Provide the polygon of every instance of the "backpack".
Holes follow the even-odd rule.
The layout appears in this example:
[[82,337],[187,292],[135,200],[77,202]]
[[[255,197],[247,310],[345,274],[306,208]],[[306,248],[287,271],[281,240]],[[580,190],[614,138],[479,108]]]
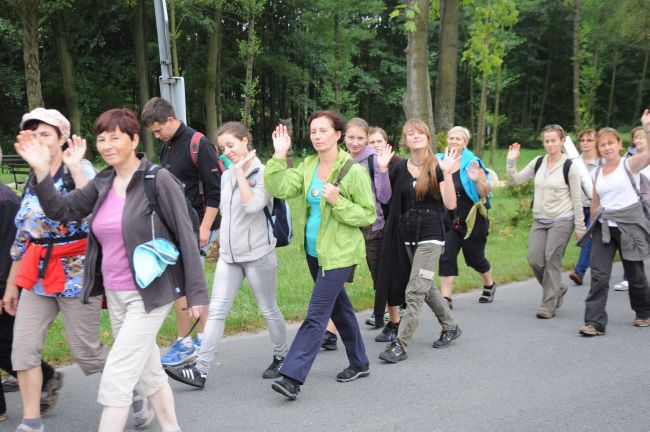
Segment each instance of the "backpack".
[[[156,213],[173,238],[174,243],[178,245],[178,240],[176,237],[175,233],[168,224],[159,205],[157,185],[156,178],[159,171],[162,167],[156,164],[149,162],[146,169],[144,183],[145,193],[149,202],[149,214]],[[202,256],[206,254],[199,248],[199,231],[200,223],[198,214],[186,197],[185,200],[188,214],[191,221],[193,230],[197,240],[197,249],[198,247]]]
[[[264,213],[266,218],[272,229],[274,237],[276,238],[276,247],[283,247],[288,245],[291,241],[293,233],[290,209],[286,201],[282,199],[274,197],[272,205],[273,208],[271,212],[267,206],[264,207]],[[256,168],[248,174],[247,179],[248,179],[260,171]]]
[[[570,190],[569,177],[569,172],[572,165],[572,161],[568,158],[564,161],[563,168],[563,177],[566,185]],[[543,156],[538,156],[535,163],[534,170],[534,176],[536,175],[543,161]],[[534,202],[534,197],[531,203],[530,207],[532,210]]]
[[[190,155],[192,162],[194,166],[198,166],[198,156],[200,144],[200,139],[205,136],[200,132],[195,132],[192,137],[189,146]],[[218,166],[222,174],[226,169],[224,161],[218,157]],[[199,186],[200,190],[203,191],[202,181]],[[217,146],[214,147],[218,156],[219,152]]]
[[[63,164],[63,172],[61,178],[65,190],[69,192],[73,191],[76,187],[74,180],[67,166]],[[23,192],[21,200],[25,195],[29,186],[34,182],[35,176],[32,170],[30,170],[24,186]]]

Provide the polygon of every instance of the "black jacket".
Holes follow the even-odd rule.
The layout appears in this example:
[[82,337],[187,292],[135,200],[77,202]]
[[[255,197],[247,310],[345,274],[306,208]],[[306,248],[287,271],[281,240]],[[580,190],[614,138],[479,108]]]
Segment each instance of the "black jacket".
[[[171,140],[163,143],[160,158],[161,166],[167,169],[183,183],[186,196],[196,210],[201,221],[204,215],[206,206],[210,207],[219,208],[220,198],[221,173],[218,164],[218,158],[215,147],[205,135],[199,142],[199,151],[197,159],[198,167],[192,161],[190,150],[190,143],[195,130],[182,123]],[[212,227],[213,231],[219,227],[220,216],[216,217]],[[202,180],[204,196],[199,194],[199,184]]]
[[0,298],[4,295],[7,279],[12,262],[10,254],[10,249],[15,239],[16,231],[16,227],[14,222],[15,216],[20,206],[20,198],[6,185],[0,183],[0,278]]

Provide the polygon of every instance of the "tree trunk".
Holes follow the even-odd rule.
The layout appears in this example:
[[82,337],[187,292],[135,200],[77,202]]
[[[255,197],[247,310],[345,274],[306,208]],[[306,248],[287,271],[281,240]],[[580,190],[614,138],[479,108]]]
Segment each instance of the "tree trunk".
[[459,0],[440,0],[441,25],[440,23],[439,45],[438,72],[436,79],[435,108],[435,124],[440,131],[448,131],[454,124],[455,107],[457,80],[458,34]]
[[177,45],[176,41],[178,36],[176,26],[175,0],[168,0],[169,6],[169,15],[171,32],[170,37],[170,49],[172,57],[172,67],[174,76],[180,77],[178,55],[177,49]]
[[580,50],[580,26],[581,4],[581,0],[574,0],[574,9],[575,13],[574,16],[573,39],[573,91],[574,113],[574,122],[576,130],[581,130],[581,115],[580,108],[581,110],[580,101],[580,62],[579,58]]
[[645,81],[647,72],[650,54],[650,41],[646,37],[645,42],[646,49],[645,50],[645,56],[641,75],[640,76],[637,89],[637,93],[636,100],[634,106],[634,111],[632,116],[632,120],[633,124],[637,123],[642,111],[642,102],[645,85]]
[[334,66],[334,75],[335,101],[335,106],[337,111],[341,111],[341,94],[342,94],[340,78],[340,69],[341,65],[340,60],[340,38],[339,17],[338,13],[334,13],[334,28],[333,32],[334,52],[334,57],[335,61]]
[[72,59],[68,48],[62,15],[58,14],[55,29],[55,35],[58,59],[62,76],[63,92],[68,111],[68,115],[71,125],[72,132],[81,136],[81,118],[78,103],[78,97],[74,83],[74,76]]
[[495,161],[495,157],[498,140],[499,116],[499,110],[500,98],[502,79],[502,66],[499,66],[497,70],[496,85],[495,97],[494,112],[493,133],[492,138],[490,155],[489,162],[490,166],[494,166]]
[[428,124],[432,136],[436,135],[433,120],[433,112],[428,70],[428,60],[429,56],[428,41],[429,0],[412,0],[414,4],[418,4],[419,12],[414,19],[416,30],[407,32],[407,48],[405,49],[407,65],[407,76],[406,91],[403,103],[403,108],[407,119],[419,119]]
[[544,84],[544,88],[541,99],[540,106],[540,111],[538,117],[537,126],[535,131],[540,131],[542,127],[542,123],[544,120],[544,114],[545,106],[548,94],[550,78],[551,67],[552,61],[550,57],[548,58],[546,70]]
[[616,80],[617,69],[617,65],[619,61],[620,53],[619,47],[616,45],[614,52],[612,63],[613,63],[611,76],[609,97],[607,113],[606,122],[606,126],[610,126],[611,117],[613,106],[615,92]]
[[475,101],[474,76],[473,69],[471,66],[469,69],[469,85],[470,115],[470,129],[475,137],[476,136]]
[[218,123],[220,107],[217,100],[218,81],[220,80],[220,65],[219,61],[220,57],[220,43],[222,8],[220,3],[216,5],[213,17],[213,27],[209,37],[208,46],[206,74],[206,82],[204,94],[204,99],[206,114],[206,133],[212,142],[216,144],[216,132],[218,127]]
[[251,113],[254,102],[253,73],[253,69],[255,52],[255,35],[254,31],[255,15],[255,7],[254,0],[248,0],[248,21],[247,44],[246,74],[245,77],[245,97],[243,114],[242,118],[242,122],[246,127],[250,127],[252,123],[251,118]]
[[[137,5],[133,25],[133,35],[135,55],[136,70],[136,74],[138,85],[138,99],[139,105],[142,109],[149,99],[148,74],[146,48],[146,44],[143,31],[145,20],[145,9],[144,0],[140,0]],[[144,151],[149,159],[153,161],[154,155],[153,137],[147,129],[142,134]]]
[[38,10],[42,0],[25,0],[18,3],[20,8],[20,14],[23,31],[23,56],[25,71],[27,100],[30,111],[38,107],[44,106],[44,104],[41,87],[40,68],[39,41],[39,30],[41,23],[38,14]]
[[477,131],[477,138],[475,144],[475,151],[476,155],[480,158],[482,154],[485,138],[486,119],[487,103],[487,77],[483,76],[482,80],[480,100],[479,107],[479,111]]

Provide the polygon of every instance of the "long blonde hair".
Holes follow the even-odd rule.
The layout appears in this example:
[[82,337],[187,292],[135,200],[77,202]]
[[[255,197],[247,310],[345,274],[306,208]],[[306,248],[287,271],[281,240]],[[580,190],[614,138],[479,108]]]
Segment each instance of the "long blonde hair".
[[406,143],[406,134],[409,129],[425,134],[427,138],[427,150],[425,158],[422,168],[416,180],[416,199],[421,202],[429,192],[435,199],[441,199],[441,194],[436,174],[437,160],[433,151],[431,133],[426,123],[418,119],[411,119],[406,121],[403,128],[400,144],[404,149],[410,153],[410,150]]

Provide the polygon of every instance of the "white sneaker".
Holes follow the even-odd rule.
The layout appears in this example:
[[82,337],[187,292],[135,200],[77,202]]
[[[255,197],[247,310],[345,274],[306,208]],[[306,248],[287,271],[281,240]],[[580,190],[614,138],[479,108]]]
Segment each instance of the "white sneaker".
[[155,417],[155,414],[153,410],[150,406],[147,398],[145,398],[138,394],[134,394],[133,400],[131,405],[133,412],[133,424],[136,429],[145,429],[151,424]]
[[617,291],[627,291],[629,288],[629,284],[627,280],[624,280],[619,283],[615,285],[614,286],[614,290]]

